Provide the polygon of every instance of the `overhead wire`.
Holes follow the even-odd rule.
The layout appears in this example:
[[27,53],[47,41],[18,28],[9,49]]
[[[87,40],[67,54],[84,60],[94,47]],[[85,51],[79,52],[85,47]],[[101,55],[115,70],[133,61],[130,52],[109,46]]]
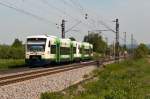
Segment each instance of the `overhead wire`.
[[70,31],[74,28],[81,23],[81,22],[82,21],[78,22],[74,25],[71,27],[66,31],[64,32],[66,33]]
[[95,20],[95,19],[90,18],[89,15],[88,10],[83,7],[77,0],[68,0],[75,6],[76,6],[80,13],[83,13],[81,14],[86,15],[87,13],[88,17],[87,19],[88,23],[93,27],[91,28],[96,28],[97,27],[95,23],[94,24]]
[[[13,5],[13,4],[7,2],[3,3],[4,2],[0,1],[0,5],[1,5],[14,10],[16,11],[24,14],[32,17],[37,19],[38,20],[48,23],[50,23],[54,25],[55,24],[56,26],[57,23],[51,21],[42,17],[32,13],[24,10],[16,7],[14,6]],[[7,4],[6,5],[6,3],[7,3]]]
[[40,0],[42,3],[46,5],[55,9],[61,13],[66,14],[64,15],[68,16],[77,21],[79,21],[79,20],[75,18],[61,9],[56,7],[48,2],[47,0]]
[[73,21],[74,19],[76,23],[76,21],[79,22],[81,21],[82,23],[83,24],[84,24],[90,28],[92,28],[90,26],[85,23],[77,18],[76,18],[68,13],[59,8],[58,8],[51,4],[46,0],[40,0],[42,3],[52,8],[53,8],[63,14],[64,14],[69,17],[73,19]]
[[[16,7],[12,6],[12,4],[8,3],[7,4],[2,2],[1,0],[0,5],[1,5],[12,9],[25,14],[33,17],[39,20],[43,21],[47,23],[47,22],[53,24],[53,25],[56,24],[54,25],[58,24],[42,17],[32,13],[24,10],[22,9],[20,9]],[[83,22],[83,21],[78,20],[80,19],[75,18],[61,9],[56,7],[51,4],[46,0],[41,0],[43,3],[51,7],[64,14],[72,18],[80,23],[86,24],[84,23]],[[77,1],[71,0],[69,0],[79,8],[76,9],[79,9],[80,13],[84,13],[87,12],[83,10],[85,10],[80,3],[77,3]],[[109,30],[115,33],[115,31],[109,27],[106,23],[101,20],[98,19],[99,22]],[[72,6],[64,0],[63,0],[64,4],[65,2],[66,4]],[[92,18],[90,18],[93,20],[96,20]],[[74,28],[74,24],[71,28],[71,30],[73,26]],[[90,27],[91,29],[91,26]],[[70,32],[70,29],[69,30]]]
[[88,24],[84,23],[83,21],[78,18],[76,18],[68,13],[59,8],[58,8],[55,6],[51,4],[46,0],[40,0],[42,3],[52,8],[53,8],[63,14],[64,14],[69,17],[73,19],[73,21],[74,19],[76,23],[76,21],[79,22],[81,21],[82,23],[83,24],[90,28],[93,28]]
[[[107,29],[112,32],[115,33],[117,32],[114,30],[109,26],[102,20],[98,19],[100,18],[95,18],[89,17],[89,19],[93,22],[95,21],[92,21],[96,19],[101,25],[102,25]],[[71,2],[80,8],[81,11],[82,9],[82,11],[86,9],[78,2],[77,1],[77,0],[76,1],[72,0],[70,0]],[[122,40],[125,40],[120,36],[119,34],[119,38]],[[100,16],[97,16],[97,14],[93,14],[95,15],[98,17]],[[88,12],[89,12],[87,9],[85,10]]]
[[[45,8],[43,6],[39,5],[38,6],[36,2],[33,6],[37,8],[38,10],[45,11],[45,10],[41,8]],[[63,17],[61,15],[53,11],[50,11],[48,8],[47,10],[48,12],[46,13],[50,13],[52,15],[53,14],[54,16],[54,14],[59,17]],[[26,2],[24,1],[23,1],[24,3]]]

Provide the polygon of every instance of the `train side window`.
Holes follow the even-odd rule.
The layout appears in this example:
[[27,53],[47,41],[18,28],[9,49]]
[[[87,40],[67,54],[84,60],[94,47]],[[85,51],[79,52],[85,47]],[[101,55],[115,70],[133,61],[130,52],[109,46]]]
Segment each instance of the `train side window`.
[[60,47],[60,54],[63,55],[69,55],[70,53],[70,48],[68,47]]
[[82,55],[83,53],[83,49],[84,48],[80,47],[79,51]]
[[76,54],[76,47],[73,47],[73,54]]
[[84,54],[89,54],[90,50],[88,49],[84,49]]
[[56,45],[51,45],[51,54],[56,54]]
[[51,45],[50,40],[48,46],[49,48]]

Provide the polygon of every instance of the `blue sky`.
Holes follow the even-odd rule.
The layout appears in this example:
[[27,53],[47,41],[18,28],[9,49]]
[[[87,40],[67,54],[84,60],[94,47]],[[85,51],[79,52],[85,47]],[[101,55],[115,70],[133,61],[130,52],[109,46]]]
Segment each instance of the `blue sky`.
[[[147,12],[150,8],[150,0],[45,0],[49,3],[47,4],[42,2],[44,1],[40,0],[0,0],[0,2],[7,4],[11,2],[11,6],[14,6],[18,8],[34,14],[50,21],[54,22],[55,23],[48,22],[44,22],[36,19],[32,17],[21,13],[9,8],[0,5],[0,44],[11,44],[15,38],[18,38],[25,42],[25,37],[29,35],[46,34],[54,35],[60,37],[60,28],[57,28],[57,27],[54,23],[60,24],[63,18],[67,20],[66,25],[66,30],[68,29],[75,24],[80,20],[83,22],[80,24],[75,28],[72,30],[79,30],[77,31],[71,31],[66,34],[66,37],[74,36],[77,40],[82,41],[82,40],[85,34],[86,35],[88,30],[101,29],[105,29],[105,27],[101,25],[98,21],[99,20],[97,19],[102,20],[112,28],[115,28],[114,23],[111,21],[116,18],[119,18],[120,24],[120,35],[122,38],[123,34],[122,32],[127,32],[128,34],[128,42],[130,42],[130,36],[132,32],[139,43],[141,42],[146,43],[150,43],[149,39],[150,35],[149,20],[150,22],[150,13]],[[114,39],[114,34],[111,32],[105,32],[101,34],[107,37],[108,37],[110,44]],[[84,15],[85,13],[89,13],[88,14],[89,19],[87,20],[84,19]],[[83,10],[79,10],[81,9],[79,5],[83,5],[81,6],[85,9]],[[75,1],[75,3],[74,4],[70,1]],[[122,39],[120,41],[123,43]]]

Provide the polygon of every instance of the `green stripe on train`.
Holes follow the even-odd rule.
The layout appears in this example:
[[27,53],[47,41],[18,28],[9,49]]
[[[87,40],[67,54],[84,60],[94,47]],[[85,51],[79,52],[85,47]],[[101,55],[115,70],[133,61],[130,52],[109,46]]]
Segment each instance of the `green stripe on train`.
[[58,38],[56,38],[55,42],[56,46],[56,50],[55,59],[56,62],[60,62],[60,39]]
[[73,51],[73,43],[71,41],[70,46],[70,61],[73,61],[73,56],[74,58]]

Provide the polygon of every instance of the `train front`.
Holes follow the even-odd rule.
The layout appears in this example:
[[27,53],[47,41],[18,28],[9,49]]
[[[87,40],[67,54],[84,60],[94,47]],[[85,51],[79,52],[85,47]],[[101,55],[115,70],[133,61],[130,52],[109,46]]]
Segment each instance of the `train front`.
[[46,44],[47,38],[39,36],[40,37],[36,36],[35,37],[29,36],[31,37],[27,37],[26,42],[26,51],[25,55],[26,53],[25,58],[25,60],[27,65],[31,66],[35,65],[33,66],[38,66],[46,64],[48,64],[48,61],[45,60],[45,54]]

